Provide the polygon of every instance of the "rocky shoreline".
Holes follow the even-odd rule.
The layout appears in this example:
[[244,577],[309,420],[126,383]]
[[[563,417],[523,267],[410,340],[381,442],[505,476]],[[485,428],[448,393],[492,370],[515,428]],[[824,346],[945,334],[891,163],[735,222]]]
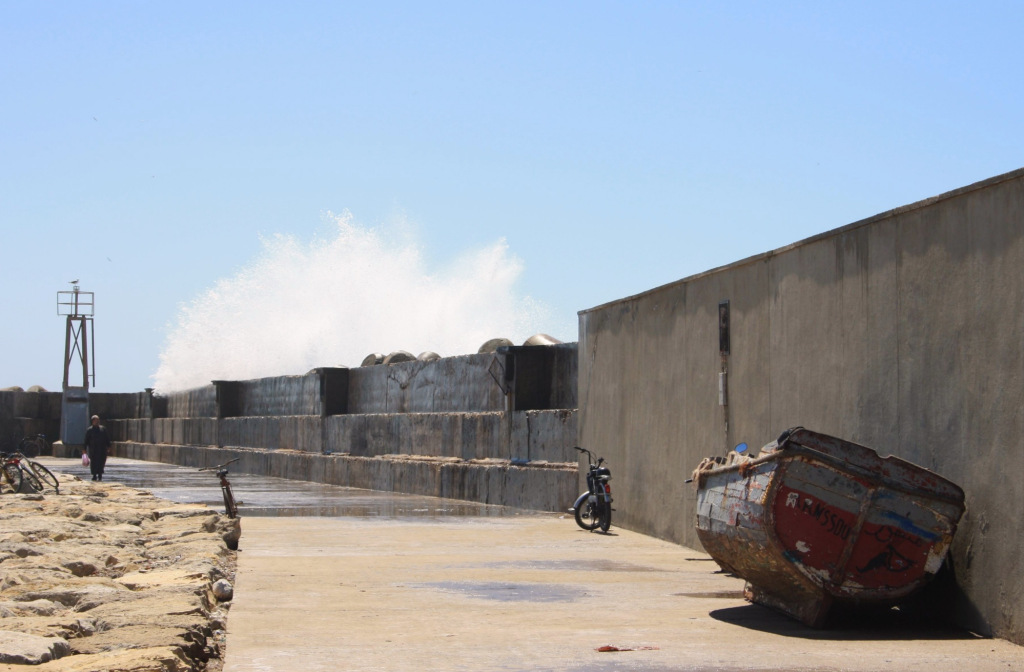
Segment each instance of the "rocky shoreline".
[[115,482],[91,482],[60,473],[60,494],[49,489],[39,494],[0,494],[0,671],[35,669],[50,672],[179,672],[187,670],[220,670],[223,661],[226,621],[234,578],[240,524],[203,505],[174,503]]

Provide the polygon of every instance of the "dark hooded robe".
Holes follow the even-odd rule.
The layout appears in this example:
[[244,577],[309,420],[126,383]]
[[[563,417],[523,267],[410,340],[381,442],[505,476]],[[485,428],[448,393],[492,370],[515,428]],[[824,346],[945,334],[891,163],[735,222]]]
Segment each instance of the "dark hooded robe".
[[90,462],[90,470],[93,476],[102,476],[107,458],[108,452],[111,442],[109,435],[105,427],[101,425],[95,425],[90,427],[86,430],[84,443]]

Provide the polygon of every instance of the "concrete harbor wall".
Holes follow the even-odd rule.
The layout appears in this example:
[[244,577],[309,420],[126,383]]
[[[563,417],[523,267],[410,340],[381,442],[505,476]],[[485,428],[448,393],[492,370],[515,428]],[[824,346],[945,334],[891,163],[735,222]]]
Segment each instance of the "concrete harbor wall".
[[118,442],[114,446],[115,454],[122,457],[200,468],[221,464],[235,458],[241,458],[231,466],[233,471],[342,486],[448,498],[541,511],[561,511],[576,495],[575,465],[541,463],[515,464],[505,460],[468,460],[407,455],[383,455],[375,457],[360,457],[336,454],[329,455],[287,450],[267,450],[226,447]]
[[[950,556],[957,584],[947,604],[957,620],[976,631],[1024,643],[1024,575],[1019,571],[1021,541],[1024,537],[1024,413],[1024,171],[1017,171],[850,225],[795,244],[580,313],[579,442],[606,457],[615,476],[617,519],[629,528],[697,548],[694,490],[682,482],[704,456],[722,455],[742,440],[756,449],[797,424],[847,439],[924,466],[961,485],[968,502]],[[720,405],[720,379],[725,383],[725,405]]]
[[469,459],[501,459],[518,461],[575,462],[573,447],[577,430],[575,408],[532,411],[472,413],[362,414],[338,416],[287,416],[277,417],[114,419],[104,421],[118,441],[179,445],[224,446],[270,450],[283,450],[368,457],[387,455],[415,455]]
[[[175,463],[207,465],[211,455],[241,456],[237,471],[356,487],[443,496],[553,512],[570,506],[578,493],[575,456],[576,422],[576,344],[503,348],[494,353],[346,369],[322,367],[301,375],[238,381],[215,381],[201,388],[162,395],[152,392],[89,395],[89,412],[100,415],[115,440],[115,455]],[[37,425],[48,429],[52,441],[59,427],[61,393],[0,392],[0,431],[10,426],[15,435]]]
[[61,393],[26,391],[18,389],[0,390],[0,452],[14,452],[23,437],[44,434],[51,440],[56,438],[60,429]]

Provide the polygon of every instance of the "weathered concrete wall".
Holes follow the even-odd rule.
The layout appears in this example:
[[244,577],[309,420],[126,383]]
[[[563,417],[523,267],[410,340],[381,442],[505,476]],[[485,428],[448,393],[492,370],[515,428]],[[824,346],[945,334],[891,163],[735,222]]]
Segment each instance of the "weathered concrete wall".
[[322,419],[318,416],[297,416],[267,417],[257,416],[253,417],[225,418],[219,422],[217,445],[258,448],[270,450],[302,450],[310,452],[322,452]]
[[469,459],[499,458],[508,459],[508,424],[505,413],[452,413],[378,414],[333,416],[327,420],[328,449],[335,452],[367,457],[402,454]]
[[[498,352],[445,358],[428,362],[416,361],[341,370],[317,369],[304,375],[272,377],[245,381],[219,381],[201,388],[154,397],[153,417],[185,418],[208,417],[262,417],[311,415],[498,412],[509,410],[505,391],[495,376],[497,372],[520,370],[520,380],[513,390],[524,402],[513,406],[513,410],[571,409],[576,407],[576,343],[548,346],[525,346],[502,349]],[[328,394],[322,381],[330,372],[346,389],[325,405],[324,396]],[[110,417],[145,417],[145,399],[138,410]]]
[[361,367],[350,370],[349,405],[348,412],[355,414],[471,412],[505,411],[505,396],[488,371],[497,354],[481,354],[445,358],[430,362],[414,361],[382,366]]
[[156,398],[154,412],[156,417],[183,418],[216,417],[217,407],[216,388],[212,384],[203,387],[185,391],[172,393]]
[[171,418],[110,420],[105,422],[117,440],[144,443],[286,450],[371,457],[389,455],[414,455],[434,457],[452,457],[466,460],[493,459],[524,461],[568,462],[575,459],[572,447],[577,431],[575,410],[560,410],[504,413],[403,413],[329,416],[240,417],[236,418]]
[[520,461],[575,462],[578,454],[573,449],[578,431],[576,410],[561,409],[550,411],[534,411],[516,412],[511,414],[511,459]]
[[0,391],[0,417],[7,418],[25,418],[42,419],[59,418],[61,401],[61,392],[42,392]]
[[515,410],[526,411],[535,410],[576,408],[578,404],[576,383],[578,376],[576,343],[540,347],[525,346],[502,348],[497,352],[505,354],[504,366],[506,383],[509,389],[509,405]]
[[[0,450],[14,450],[22,437],[43,434],[47,437],[48,443],[60,440],[60,420],[62,409],[62,392],[38,392],[5,390],[0,392]],[[91,393],[89,399],[89,414],[99,414],[105,423],[107,418],[138,417],[145,414],[145,405],[148,395],[141,393]]]
[[[607,459],[616,479],[617,520],[626,527],[696,547],[694,493],[681,482],[705,455],[721,454],[740,440],[758,447],[794,424],[830,433],[915,462],[959,483],[967,493],[967,509],[950,555],[960,590],[955,616],[971,628],[1024,643],[1024,576],[1019,572],[1020,541],[1024,536],[1024,482],[1019,475],[1024,464],[1024,205],[1024,171],[1018,171],[839,229],[791,246],[580,313],[579,441]],[[731,348],[726,358],[719,351],[719,302],[729,301]],[[728,376],[728,407],[718,406],[718,375],[724,369]]]
[[0,390],[0,451],[10,452],[16,450],[22,437],[45,434],[49,441],[55,441],[59,435],[60,427],[61,393],[45,392],[32,392],[12,390]]
[[[117,442],[113,449],[116,456],[188,466],[203,467],[219,464],[237,457],[241,459],[231,466],[234,471],[342,486],[425,495],[537,510],[560,511],[575,498],[576,472],[574,465],[558,464],[521,465],[487,460],[466,461],[453,458],[437,458],[417,456],[393,456],[361,457],[345,455],[325,455],[283,450],[279,451],[125,442]],[[244,492],[238,491],[235,495],[244,500]]]
[[[319,415],[319,381],[316,375],[307,375],[269,377],[260,379],[232,382],[237,396],[229,415],[242,417]],[[220,411],[225,414],[224,408]]]
[[[109,418],[149,417],[148,395],[143,392],[133,393],[98,393],[92,392],[89,396],[89,409],[90,415],[99,415],[104,422]],[[61,393],[57,393],[58,405],[60,404]]]
[[[575,499],[575,469],[570,460],[577,433],[575,408],[550,407],[575,401],[575,379],[565,381],[564,376],[575,375],[575,344],[513,348],[505,352],[355,369],[317,369],[304,375],[241,381],[214,381],[210,386],[164,397],[141,394],[128,417],[104,420],[116,441],[128,446],[184,446],[240,451],[253,469],[260,463],[250,452],[264,453],[276,472],[253,472],[341,484],[427,494],[437,490],[448,496],[539,509],[562,510]],[[147,455],[175,456],[189,451],[131,448]],[[529,410],[516,410],[515,389],[528,401]],[[519,369],[521,378],[505,381],[505,372]],[[543,488],[552,478],[558,483],[553,493]],[[373,458],[369,462],[346,458]],[[326,477],[322,465],[331,465]]]

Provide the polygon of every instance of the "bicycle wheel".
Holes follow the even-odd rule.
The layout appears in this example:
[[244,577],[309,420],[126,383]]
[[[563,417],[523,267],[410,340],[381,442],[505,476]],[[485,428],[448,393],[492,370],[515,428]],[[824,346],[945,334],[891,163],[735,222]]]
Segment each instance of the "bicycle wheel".
[[228,517],[233,519],[237,517],[237,506],[231,490],[230,485],[223,485],[222,490],[226,513]]
[[24,465],[19,463],[18,468],[22,473],[24,482],[28,484],[32,491],[37,492],[41,492],[44,486],[43,486],[42,482],[32,469]]
[[18,452],[26,457],[36,457],[39,452],[38,445],[36,441],[36,437],[25,437],[19,442]]
[[22,472],[15,463],[4,463],[0,472],[0,491],[4,483],[15,493],[20,492],[23,483]]
[[28,464],[37,477],[43,484],[53,488],[57,492],[59,493],[59,481],[55,475],[46,467],[43,465],[33,461],[29,461]]

